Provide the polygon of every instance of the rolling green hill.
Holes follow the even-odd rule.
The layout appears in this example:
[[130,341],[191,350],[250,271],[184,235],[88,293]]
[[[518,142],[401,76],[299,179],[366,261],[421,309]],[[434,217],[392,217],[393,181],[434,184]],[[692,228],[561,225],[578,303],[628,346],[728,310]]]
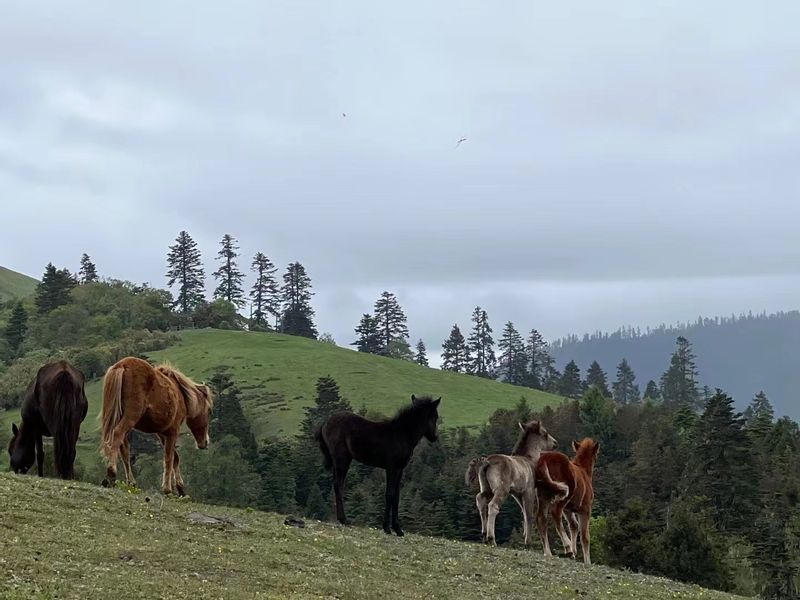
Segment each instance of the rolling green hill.
[[26,297],[33,293],[38,282],[36,279],[0,266],[0,301],[5,301],[10,299]]
[[[362,406],[389,416],[409,402],[411,394],[443,396],[440,412],[444,427],[481,425],[499,407],[513,407],[523,396],[533,408],[561,402],[561,398],[535,390],[475,377],[422,367],[412,363],[353,351],[303,338],[278,334],[206,329],[182,331],[180,344],[150,354],[155,361],[168,361],[198,381],[208,378],[217,366],[227,366],[243,393],[243,406],[253,425],[256,437],[295,435],[304,414],[303,409],[313,403],[317,378],[330,375],[337,381],[343,395],[357,411]],[[82,428],[81,440],[93,444],[97,437],[96,417],[101,407],[101,381],[95,381],[86,386],[91,409]],[[10,420],[18,420],[18,410],[0,414],[0,425],[8,430]]]
[[[536,598],[542,600],[569,598],[625,598],[647,600],[704,598],[710,600],[730,599],[734,596],[668,580],[597,566],[587,567],[574,560],[543,557],[538,550],[517,550],[415,535],[397,538],[372,529],[342,527],[310,520],[303,529],[288,527],[281,515],[197,504],[189,501],[101,488],[94,485],[2,473],[0,477],[0,502],[6,515],[0,528],[0,541],[6,550],[0,558],[0,597],[9,600],[28,600],[33,598],[96,599],[124,596],[131,599],[148,598],[337,598],[368,599],[396,596],[401,589],[403,598]],[[209,516],[223,519],[209,525],[196,520]]]

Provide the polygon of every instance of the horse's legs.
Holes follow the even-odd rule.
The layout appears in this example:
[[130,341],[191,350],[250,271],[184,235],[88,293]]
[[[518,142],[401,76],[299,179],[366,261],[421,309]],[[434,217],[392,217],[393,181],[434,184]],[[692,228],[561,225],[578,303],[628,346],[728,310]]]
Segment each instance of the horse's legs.
[[571,542],[573,555],[577,556],[577,544],[579,531],[580,527],[580,523],[577,514],[574,512],[569,511],[567,517],[568,515],[569,530],[571,538]]
[[393,493],[392,508],[391,512],[392,516],[392,528],[397,536],[403,536],[404,533],[399,524],[399,506],[400,486],[402,478],[403,470],[401,469],[394,472],[393,485]]
[[496,518],[499,511],[508,494],[508,489],[499,487],[494,490],[493,497],[489,503],[487,513],[488,517],[487,524],[487,543],[496,546],[495,527]]
[[164,469],[162,481],[162,493],[169,494],[173,492],[173,468],[176,444],[178,435],[178,431],[172,431],[164,434]]
[[185,486],[184,481],[182,477],[179,465],[180,461],[179,456],[176,449],[173,454],[173,466],[175,481],[175,485],[176,491],[178,496],[185,496]]
[[133,473],[130,460],[130,452],[129,441],[127,435],[120,447],[120,456],[122,460],[128,485],[135,486],[136,482]]
[[337,520],[343,525],[347,525],[347,520],[345,515],[343,493],[344,495],[344,485],[348,470],[350,465],[351,459],[349,455],[345,458],[338,458],[333,461],[334,487]]
[[552,556],[552,554],[549,543],[547,527],[547,515],[548,503],[540,496],[538,500],[538,506],[536,518],[536,521],[545,556]]
[[584,563],[588,565],[591,564],[590,553],[590,538],[589,527],[590,515],[586,514],[579,514],[577,517],[580,524],[581,542]]
[[42,436],[39,432],[36,437],[36,443],[35,450],[36,454],[37,470],[39,477],[43,477],[43,466],[44,458],[43,441]]
[[491,492],[485,491],[481,491],[476,496],[476,503],[479,513],[481,521],[481,538],[485,543],[487,536],[488,506],[492,496]]
[[117,474],[117,464],[121,446],[126,439],[129,431],[132,427],[124,419],[117,424],[112,433],[111,437],[111,441],[108,446],[106,455],[107,459],[107,471],[106,476],[102,483],[103,486],[112,486],[115,482]]
[[524,529],[523,528],[524,536],[524,543],[526,547],[530,544],[530,523],[533,517],[533,510],[536,504],[535,494],[530,491],[526,491],[522,495],[521,505],[523,517]]
[[569,557],[574,557],[572,550],[571,540],[564,527],[563,515],[564,507],[564,503],[559,501],[554,501],[551,507],[551,515],[553,519],[555,527],[558,533],[564,548],[565,555]]

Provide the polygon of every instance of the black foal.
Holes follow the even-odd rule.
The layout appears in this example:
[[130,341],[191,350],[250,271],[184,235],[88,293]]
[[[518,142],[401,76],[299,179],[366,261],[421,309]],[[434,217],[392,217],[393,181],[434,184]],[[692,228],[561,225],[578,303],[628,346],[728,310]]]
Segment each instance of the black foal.
[[343,524],[347,524],[344,508],[344,484],[348,470],[353,459],[367,465],[386,469],[386,501],[383,528],[386,533],[393,531],[399,536],[404,535],[399,523],[399,513],[398,509],[400,486],[403,471],[410,460],[415,448],[423,436],[433,443],[437,438],[438,407],[441,399],[417,398],[412,395],[412,404],[398,412],[394,418],[383,421],[372,421],[351,412],[342,412],[331,415],[323,424],[315,436],[325,457],[325,467],[333,470],[337,519]]

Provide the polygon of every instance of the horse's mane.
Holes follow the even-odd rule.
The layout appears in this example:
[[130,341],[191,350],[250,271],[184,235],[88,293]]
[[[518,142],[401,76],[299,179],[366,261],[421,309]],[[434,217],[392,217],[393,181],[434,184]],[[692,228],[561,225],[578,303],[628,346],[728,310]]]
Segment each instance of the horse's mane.
[[384,420],[385,423],[395,425],[402,427],[414,422],[420,410],[428,407],[434,403],[434,399],[430,396],[424,396],[420,397],[416,397],[416,401],[411,404],[400,409],[392,418]]
[[[196,416],[204,410],[209,411],[213,406],[213,395],[209,387],[203,384],[198,384],[169,363],[165,362],[156,366],[155,369],[176,382],[187,403],[187,411],[190,417]],[[201,396],[198,392],[199,387],[204,387],[205,394]]]

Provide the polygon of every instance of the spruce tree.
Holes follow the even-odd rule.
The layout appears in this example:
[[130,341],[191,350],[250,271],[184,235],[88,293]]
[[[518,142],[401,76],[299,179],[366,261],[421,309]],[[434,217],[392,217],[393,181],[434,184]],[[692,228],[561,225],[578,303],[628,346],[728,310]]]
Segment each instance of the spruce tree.
[[593,361],[587,371],[587,375],[585,385],[588,388],[594,386],[599,390],[603,397],[610,398],[611,394],[608,385],[607,375],[597,361]]
[[5,337],[10,349],[12,358],[18,354],[25,337],[28,327],[27,328],[28,315],[21,301],[17,302],[14,307],[4,332]]
[[545,389],[547,378],[548,380],[549,370],[553,368],[554,362],[548,351],[548,345],[539,331],[535,329],[531,329],[526,346],[528,365],[528,374],[527,385],[532,388],[541,390]]
[[316,391],[315,404],[304,409],[305,416],[300,425],[300,440],[306,440],[311,439],[316,431],[329,416],[339,411],[353,411],[350,403],[341,397],[339,386],[333,377],[319,377],[316,384]]
[[214,278],[220,282],[212,294],[215,299],[224,299],[240,309],[246,305],[244,290],[242,286],[245,274],[239,270],[236,259],[239,255],[237,241],[229,234],[224,234],[220,244],[220,248],[216,259],[222,262],[218,270],[213,273]]
[[243,411],[241,404],[241,393],[226,369],[220,367],[213,374],[208,383],[215,393],[215,400],[209,432],[211,439],[220,439],[226,435],[234,436],[239,439],[244,457],[250,462],[255,464],[257,452],[257,446],[249,421]]
[[491,334],[493,329],[489,325],[487,312],[478,306],[474,310],[472,315],[473,329],[468,341],[468,350],[470,357],[469,372],[480,377],[491,378],[495,367],[495,362],[494,341]]
[[313,321],[314,311],[309,303],[312,295],[310,278],[301,263],[296,262],[289,265],[283,277],[284,284],[281,289],[281,293],[283,308],[281,323],[281,329],[283,333],[316,339],[317,331]]
[[416,345],[416,351],[414,356],[414,360],[417,364],[425,367],[429,367],[429,362],[427,356],[426,348],[424,343],[421,338]]
[[36,288],[35,302],[38,314],[46,314],[58,307],[68,303],[70,300],[70,294],[72,290],[78,283],[67,269],[57,269],[49,262],[41,281]]
[[383,349],[382,338],[377,319],[370,314],[364,313],[355,331],[358,336],[357,340],[351,344],[356,346],[359,352],[377,354],[381,354]]
[[178,287],[178,293],[173,305],[186,315],[206,300],[204,296],[205,286],[204,280],[205,276],[201,261],[201,256],[196,243],[185,230],[180,232],[174,245],[170,246],[167,258],[168,270],[166,276],[168,280],[167,286],[171,287],[177,283]]
[[448,339],[443,342],[442,362],[441,369],[461,373],[465,373],[469,360],[469,356],[464,337],[457,324],[452,328]]
[[715,523],[723,531],[733,533],[744,533],[755,516],[758,486],[750,441],[744,430],[744,421],[741,414],[735,412],[732,398],[717,388],[715,395],[709,401],[696,427],[695,443],[692,468],[693,493],[708,497]]
[[661,398],[660,389],[659,391],[658,384],[653,380],[649,380],[646,386],[645,391],[643,396],[643,400],[649,400],[653,402],[658,402]]
[[500,351],[499,363],[500,367],[500,371],[505,381],[515,385],[525,385],[528,374],[527,362],[528,364],[528,359],[523,339],[514,326],[512,322],[507,322],[504,328],[501,338],[498,343],[498,347]]
[[579,399],[583,393],[583,386],[580,374],[580,370],[574,360],[571,360],[565,367],[560,383],[559,392],[563,396],[574,399]]
[[384,291],[374,305],[374,318],[377,324],[381,339],[381,347],[378,353],[395,358],[410,358],[408,339],[407,319],[394,294]]
[[660,391],[665,404],[672,406],[686,405],[695,408],[699,408],[700,398],[698,383],[698,373],[690,342],[680,335],[677,339],[677,349],[672,355],[669,369],[662,375]]
[[275,317],[276,322],[280,314],[280,291],[275,276],[277,269],[265,254],[258,252],[254,257],[250,270],[256,274],[256,280],[250,292],[250,296],[253,310],[251,317],[252,324],[251,328],[259,330],[269,329],[269,316]]
[[85,284],[94,282],[99,280],[95,264],[91,260],[88,254],[84,253],[81,258],[80,263],[80,267],[78,275],[80,284]]
[[613,397],[617,404],[623,405],[636,404],[640,403],[640,394],[638,386],[635,382],[635,375],[633,370],[627,360],[624,357],[617,368],[617,376],[615,381],[612,386],[613,390]]

